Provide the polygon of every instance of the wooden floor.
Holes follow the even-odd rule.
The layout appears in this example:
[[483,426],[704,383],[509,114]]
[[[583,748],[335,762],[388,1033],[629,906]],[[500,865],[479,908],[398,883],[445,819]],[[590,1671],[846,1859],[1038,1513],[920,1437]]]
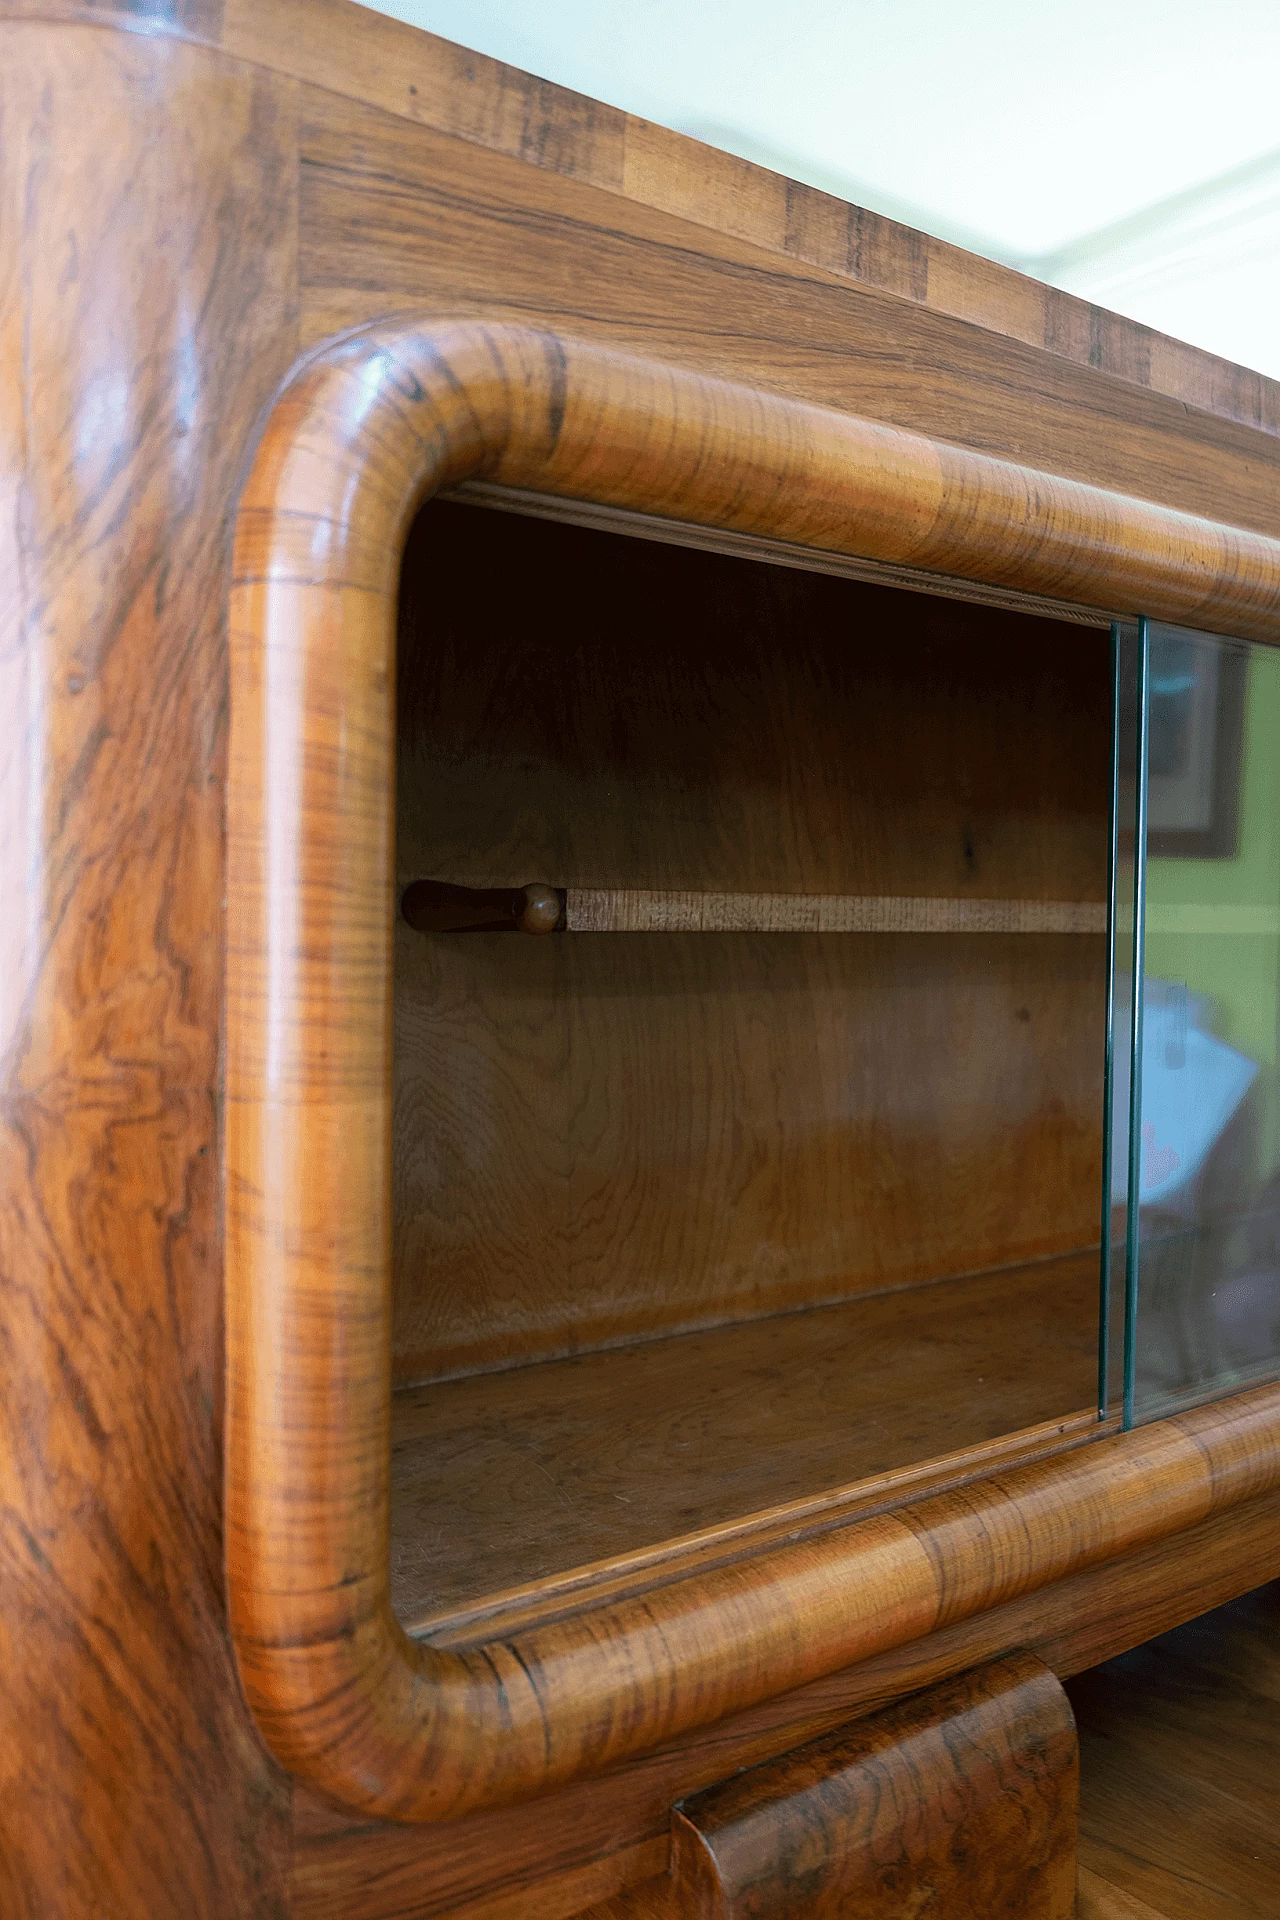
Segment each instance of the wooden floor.
[[1080,1920],[1276,1920],[1280,1915],[1280,1581],[1067,1682],[1081,1742]]
[[822,1308],[535,1365],[404,1389],[393,1396],[393,1596],[400,1618],[410,1625],[426,1615],[713,1524],[942,1456],[1091,1407],[1096,1395],[1098,1255],[1092,1252]]

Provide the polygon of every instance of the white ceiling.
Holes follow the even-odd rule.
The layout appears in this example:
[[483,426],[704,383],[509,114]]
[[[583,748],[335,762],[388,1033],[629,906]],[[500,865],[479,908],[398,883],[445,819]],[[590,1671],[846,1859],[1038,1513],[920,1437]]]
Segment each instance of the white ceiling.
[[377,9],[1039,275],[1229,358],[1280,375],[1280,0],[1077,0],[1069,9],[1046,0],[792,0],[786,7],[757,0],[377,0]]

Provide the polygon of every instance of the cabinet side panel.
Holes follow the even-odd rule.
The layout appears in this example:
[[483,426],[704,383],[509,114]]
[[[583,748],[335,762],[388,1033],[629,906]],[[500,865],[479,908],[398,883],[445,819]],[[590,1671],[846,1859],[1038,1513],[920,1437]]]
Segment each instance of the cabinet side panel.
[[225,1626],[221,1542],[222,1280],[218,1185],[226,563],[230,510],[249,432],[294,351],[295,89],[178,42],[74,27],[0,27],[0,853],[4,906],[0,922],[0,1353],[0,1905],[8,1920],[114,1915],[240,1920],[286,1912],[288,1790],[258,1742],[239,1691]]

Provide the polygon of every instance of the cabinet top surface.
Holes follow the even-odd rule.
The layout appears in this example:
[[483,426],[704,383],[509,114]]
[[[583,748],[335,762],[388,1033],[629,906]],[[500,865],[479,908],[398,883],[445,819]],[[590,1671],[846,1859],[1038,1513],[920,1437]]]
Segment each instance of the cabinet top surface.
[[190,41],[588,186],[598,188],[849,283],[879,290],[1212,415],[1273,434],[1280,432],[1280,383],[948,243],[348,0],[0,0],[0,22],[80,23]]

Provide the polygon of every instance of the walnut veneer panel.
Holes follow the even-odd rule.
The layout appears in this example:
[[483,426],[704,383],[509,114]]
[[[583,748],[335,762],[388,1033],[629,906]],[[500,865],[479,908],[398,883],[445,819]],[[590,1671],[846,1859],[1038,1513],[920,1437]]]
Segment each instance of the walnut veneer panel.
[[[1063,475],[1266,531],[1274,530],[1280,439],[1211,416],[976,326],[788,261],[752,245],[494,154],[480,159],[475,149],[346,100],[313,98],[301,139],[301,272],[308,341],[396,312],[479,313],[506,320],[538,318],[567,334],[648,356],[659,341],[664,360],[1047,468]],[[477,196],[477,168],[483,163],[485,192]]]
[[[873,213],[466,49],[381,19],[374,26],[341,0],[300,0],[264,7],[252,0],[228,0],[222,26],[223,44],[423,124],[718,231],[736,234],[765,250],[1001,332],[1087,367],[1252,424],[1280,427],[1280,393],[1275,382]],[[306,31],[298,31],[299,5],[306,5]]]
[[642,936],[540,943],[460,935],[423,937],[397,933],[396,1368],[402,1382],[797,1306],[1079,1248],[1096,1236],[1100,1169],[1103,940],[1097,936]]
[[[298,107],[313,128],[328,123],[331,99],[291,76],[314,51],[339,84],[392,87],[411,114],[424,41],[397,29],[393,50],[367,9],[341,9],[347,28],[379,32],[377,57],[334,60],[328,0],[293,7],[186,0],[107,4],[2,0],[4,256],[3,565],[21,581],[3,600],[20,618],[12,788],[6,788],[7,936],[17,950],[7,1172],[3,1280],[8,1289],[5,1405],[24,1442],[6,1453],[3,1553],[22,1638],[5,1640],[2,1906],[25,1916],[101,1914],[105,1906],[230,1920],[348,1896],[442,1911],[507,1884],[508,1912],[531,1912],[521,1886],[560,1872],[545,1806],[523,1831],[495,1815],[476,1849],[447,1829],[424,1892],[422,1837],[373,1826],[316,1878],[289,1876],[283,1818],[288,1789],[248,1727],[227,1650],[219,1492],[220,1246],[213,1213],[220,991],[220,734],[226,699],[219,600],[234,496],[259,408],[293,357]],[[816,327],[815,365],[780,361],[776,385],[840,387],[840,367],[885,368],[859,384],[873,414],[938,381],[933,425],[991,438],[1004,452],[1096,478],[1120,472],[1136,494],[1274,525],[1275,456],[1268,437],[1036,352],[1008,360],[981,327],[896,339],[894,315],[928,310],[746,242],[724,243],[711,270],[698,265],[700,226],[571,180],[578,156],[593,167],[591,119],[515,75],[499,95],[472,85],[465,59],[431,69],[444,124],[482,143],[466,145],[401,121],[419,145],[395,151],[406,228],[439,228],[434,298],[584,307],[602,257],[578,243],[592,226],[630,227],[597,319],[602,333],[622,324],[645,278],[697,281],[696,299],[673,302],[672,354],[723,372],[730,334],[754,338],[738,364],[765,377],[777,343]],[[1176,398],[1246,419],[1248,378],[1180,348],[1152,346],[1184,357]],[[309,338],[345,300],[387,306],[406,297],[390,269],[403,236],[396,228],[370,279],[307,292]],[[631,1775],[577,1880],[576,1905],[620,1884],[606,1854],[644,1816]],[[1224,1509],[1217,1555],[1233,1578],[1268,1550],[1246,1509]],[[1142,1605],[1179,1606],[1201,1575],[1180,1551]],[[886,284],[898,272],[898,236],[886,230],[858,242]],[[1133,335],[1099,324],[1089,354],[1132,358]],[[564,200],[532,193],[522,234],[512,210],[547,162]],[[830,324],[835,296],[875,317],[855,338]],[[535,228],[551,237],[526,281],[513,278]],[[306,245],[315,262],[333,231],[317,202]],[[172,44],[179,34],[226,38],[217,57]],[[1033,399],[1037,366],[1054,392],[1041,434]],[[627,1856],[641,1878],[659,1869],[644,1840]],[[995,309],[1026,288],[996,270]],[[645,323],[648,348],[665,338],[660,301]],[[528,155],[530,166],[485,149],[485,141]],[[593,201],[575,226],[574,192]]]
[[1038,617],[446,501],[432,501],[411,529],[399,586],[397,871],[485,884],[544,878],[563,885],[1093,901],[1105,900],[1111,681],[1109,634]]
[[247,434],[294,353],[295,118],[273,79],[178,42],[4,23],[0,33],[0,857],[6,908],[0,919],[0,1365],[0,1909],[8,1920],[75,1920],[91,1915],[276,1916],[286,1895],[288,1791],[257,1741],[238,1687],[226,1629],[221,1570],[222,1264],[218,1173],[226,682],[225,531]]
[[506,64],[342,0],[35,0],[0,0],[0,16],[107,22],[138,31],[182,35],[324,89],[583,186],[589,185],[707,231],[737,237],[793,271],[807,267],[1005,335],[1077,366],[1272,433],[1280,427],[1280,389],[1275,381],[920,232]]
[[[671,1804],[678,1798],[815,1737],[854,1717],[1021,1647],[1034,1653],[1064,1679],[1238,1594],[1253,1570],[1280,1577],[1280,1495],[1216,1517],[1184,1534],[1038,1592],[702,1731],[595,1781],[584,1781],[547,1800],[438,1827],[406,1829],[352,1819],[298,1795],[295,1879],[299,1915],[314,1920],[401,1920],[405,1913],[446,1914],[458,1908],[498,1920],[566,1920],[591,1900],[634,1889],[634,1920],[672,1883],[653,1879],[666,1863]],[[1134,1920],[1125,1910],[1113,1920]]]
[[583,1911],[575,1920],[679,1920],[681,1909],[679,1893],[669,1875],[662,1873]]

